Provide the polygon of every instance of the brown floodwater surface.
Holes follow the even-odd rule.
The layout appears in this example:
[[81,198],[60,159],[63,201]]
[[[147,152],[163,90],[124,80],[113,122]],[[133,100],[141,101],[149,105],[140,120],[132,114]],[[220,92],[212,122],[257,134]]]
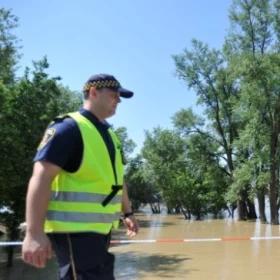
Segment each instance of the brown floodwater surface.
[[[251,279],[258,280],[262,280],[266,279],[271,280],[280,278],[280,240],[248,240],[248,237],[263,237],[280,236],[279,226],[265,225],[258,222],[241,222],[230,220],[186,221],[180,216],[152,216],[139,216],[141,229],[135,240],[141,240],[154,239],[159,240],[163,239],[167,242],[152,243],[128,244],[115,246],[110,250],[116,254],[116,271],[117,279],[155,279],[224,280]],[[225,236],[227,241],[205,241],[206,238],[221,238]],[[182,242],[181,239],[194,239],[203,239],[196,242]]]
[[[147,279],[151,280],[162,279],[213,280],[275,280],[280,278],[280,240],[271,240],[270,237],[280,237],[279,226],[266,225],[258,222],[240,222],[228,219],[222,220],[187,221],[181,216],[151,215],[141,214],[137,215],[141,229],[139,233],[133,240],[140,243],[113,244],[110,250],[116,257],[115,275],[117,280],[138,280]],[[9,270],[5,269],[1,257],[0,279],[11,280],[49,280],[56,279],[56,266],[54,260],[50,261],[46,269],[40,270],[24,265],[20,259],[16,259],[14,267]],[[113,234],[113,240],[126,239],[123,228]],[[267,237],[267,240],[250,240],[249,237]],[[184,243],[184,239],[190,240]]]

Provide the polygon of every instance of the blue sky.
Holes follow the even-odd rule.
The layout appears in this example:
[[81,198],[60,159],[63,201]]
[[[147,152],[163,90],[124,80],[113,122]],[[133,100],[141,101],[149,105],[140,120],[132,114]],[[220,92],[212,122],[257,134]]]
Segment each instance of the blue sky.
[[122,101],[118,109],[117,115],[108,120],[116,127],[123,126],[127,127],[129,136],[137,143],[139,152],[144,140],[144,130],[152,130],[155,126],[171,127],[171,117],[174,113],[182,108],[192,107],[195,111],[202,112],[196,106],[196,100],[195,93],[191,92],[184,83],[175,76],[175,66],[171,56],[182,52],[183,48],[190,47],[191,39],[195,38],[207,43],[212,47],[218,48],[222,46],[224,38],[229,28],[228,11],[232,1],[228,0],[98,0],[31,0],[27,1],[15,0],[1,0],[1,6],[12,10],[13,14],[19,17],[19,26],[15,33],[21,41],[23,55],[20,61],[20,72],[26,66],[30,66],[33,60],[39,60],[46,54],[50,64],[49,72],[51,76],[61,76],[63,84],[74,90],[80,91],[88,77],[97,73],[109,73],[115,75],[123,86],[134,91],[136,96],[132,99]]

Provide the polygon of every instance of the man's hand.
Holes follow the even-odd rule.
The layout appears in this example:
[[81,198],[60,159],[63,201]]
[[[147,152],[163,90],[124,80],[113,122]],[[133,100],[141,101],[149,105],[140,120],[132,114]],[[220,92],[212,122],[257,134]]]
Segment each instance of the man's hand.
[[51,258],[52,253],[51,244],[49,239],[44,232],[44,223],[51,191],[51,183],[53,179],[60,171],[60,167],[48,162],[43,161],[39,161],[34,164],[33,173],[29,183],[26,204],[26,234],[22,248],[22,257],[25,262],[39,268],[45,267],[47,259]]
[[27,233],[23,242],[22,251],[22,257],[24,261],[25,262],[29,264],[38,268],[44,268],[48,259],[51,259],[52,255],[52,250],[50,241],[46,234],[42,232],[42,233],[38,234],[34,235],[36,234]]
[[135,217],[134,216],[134,215],[127,217],[123,219],[123,222],[127,228],[127,233],[126,233],[130,238],[135,237],[139,230],[139,226],[137,221]]

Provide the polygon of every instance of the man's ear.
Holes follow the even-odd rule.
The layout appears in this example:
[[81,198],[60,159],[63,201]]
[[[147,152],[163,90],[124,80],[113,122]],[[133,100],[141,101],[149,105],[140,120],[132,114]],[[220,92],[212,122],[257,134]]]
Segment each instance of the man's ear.
[[91,86],[93,87],[90,87],[88,95],[89,99],[91,97],[96,98],[97,92],[97,90],[95,86]]

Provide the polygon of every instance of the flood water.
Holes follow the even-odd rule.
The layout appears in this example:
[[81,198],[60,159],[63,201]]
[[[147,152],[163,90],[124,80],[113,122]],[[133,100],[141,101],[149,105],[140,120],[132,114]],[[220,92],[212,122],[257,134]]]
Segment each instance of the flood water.
[[[135,240],[140,240],[144,243],[120,244],[113,244],[110,250],[116,255],[116,262],[115,275],[117,280],[158,279],[221,280],[253,279],[258,280],[266,279],[270,280],[279,279],[280,269],[280,240],[249,240],[248,237],[263,237],[280,236],[279,226],[265,225],[258,222],[240,222],[228,219],[222,220],[187,221],[181,216],[151,215],[142,214],[137,215],[141,229]],[[56,279],[56,266],[54,260],[49,263],[46,269],[38,270],[23,264],[21,260],[17,258],[13,269],[9,270],[4,269],[3,263],[0,263],[0,279],[10,280],[51,280]],[[124,232],[120,230],[114,234],[114,239],[125,239]],[[183,242],[182,239],[202,239],[195,242]],[[205,238],[225,238],[224,240],[206,241]],[[145,242],[150,239],[161,241],[154,243]]]

